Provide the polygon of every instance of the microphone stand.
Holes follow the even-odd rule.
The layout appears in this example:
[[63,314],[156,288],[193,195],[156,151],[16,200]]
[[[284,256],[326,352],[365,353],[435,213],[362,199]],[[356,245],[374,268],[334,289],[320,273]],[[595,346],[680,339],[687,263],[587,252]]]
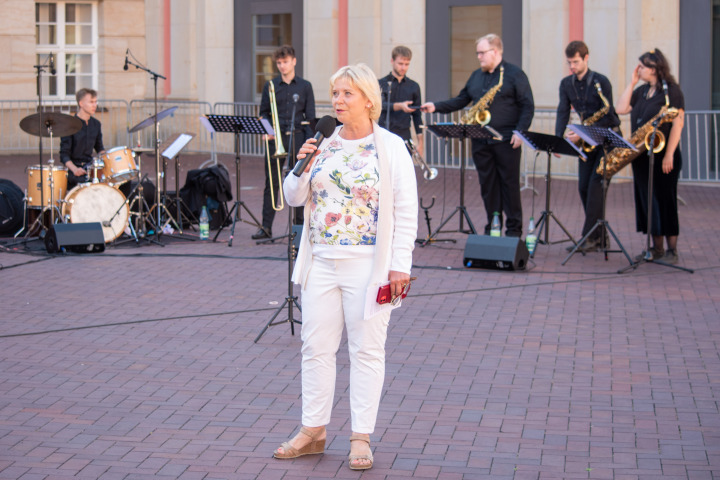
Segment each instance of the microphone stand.
[[[46,64],[52,64],[52,54],[51,52],[42,64],[33,66],[37,71],[36,76],[38,96],[38,125],[39,127],[38,132],[42,132],[43,128],[43,120],[42,116],[43,110],[42,83],[42,74],[45,70]],[[40,213],[41,219],[39,223],[40,227],[40,236],[41,238],[45,227],[42,217],[44,216],[44,190],[43,155],[42,135],[40,134],[38,143],[39,149],[40,179],[40,195],[41,205],[43,208]],[[50,213],[50,220],[51,226],[54,222],[54,210],[51,204]],[[50,171],[49,174],[52,179],[53,172]],[[28,229],[28,234],[31,232]]]
[[389,132],[390,128],[390,114],[392,105],[391,100],[391,92],[392,80],[388,81],[387,103],[386,128]]
[[[255,339],[254,344],[258,341],[269,327],[286,323],[290,323],[291,335],[294,335],[294,323],[302,324],[302,322],[294,318],[293,304],[297,307],[300,312],[303,312],[298,302],[298,297],[294,295],[292,277],[293,266],[296,253],[294,240],[298,233],[293,227],[295,208],[288,203],[288,231],[287,263],[288,267],[287,288],[287,294],[282,305],[278,308],[267,324]],[[290,145],[286,164],[287,166],[286,176],[291,174],[293,170],[295,161],[295,119],[297,100],[293,96],[293,106],[291,114]],[[288,318],[285,320],[273,322],[287,305]],[[279,188],[283,188],[282,183]]]
[[155,199],[157,210],[157,218],[155,224],[155,238],[154,242],[162,246],[165,246],[159,241],[160,229],[160,225],[162,225],[161,198],[160,183],[161,185],[160,158],[160,150],[158,108],[158,78],[166,79],[167,78],[149,69],[130,60],[126,57],[126,63],[146,72],[151,75],[154,85],[154,116],[155,138],[155,155],[156,177],[156,192]]
[[654,173],[655,154],[654,149],[655,140],[658,128],[662,119],[666,115],[660,115],[652,124],[653,128],[650,139],[648,152],[649,160],[649,171],[647,201],[647,218],[646,247],[643,253],[643,258],[620,270],[616,273],[624,273],[630,270],[635,270],[638,266],[648,263],[653,263],[685,271],[689,273],[695,273],[692,269],[668,263],[658,259],[654,259],[651,250],[652,223],[653,203]]

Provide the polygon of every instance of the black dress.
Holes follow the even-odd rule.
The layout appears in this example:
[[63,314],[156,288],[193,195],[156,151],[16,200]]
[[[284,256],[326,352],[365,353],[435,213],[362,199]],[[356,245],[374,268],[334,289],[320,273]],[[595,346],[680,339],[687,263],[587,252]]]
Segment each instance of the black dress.
[[[666,148],[654,155],[653,192],[652,199],[653,203],[651,232],[652,236],[675,236],[679,234],[679,227],[677,203],[677,189],[679,174],[683,163],[679,144],[674,153],[673,170],[666,175],[662,170],[662,164]],[[636,213],[636,227],[638,232],[647,233],[648,184],[649,178],[649,152],[645,152],[632,161],[632,167],[634,179],[634,190]],[[633,91],[630,103],[632,107],[631,116],[631,124],[633,132],[655,116],[665,104],[665,94],[659,83],[652,97],[646,98],[650,87],[648,83]],[[669,106],[684,110],[684,97],[678,85],[669,83],[668,88]],[[665,137],[667,146],[672,123],[668,122],[660,126],[659,130]]]

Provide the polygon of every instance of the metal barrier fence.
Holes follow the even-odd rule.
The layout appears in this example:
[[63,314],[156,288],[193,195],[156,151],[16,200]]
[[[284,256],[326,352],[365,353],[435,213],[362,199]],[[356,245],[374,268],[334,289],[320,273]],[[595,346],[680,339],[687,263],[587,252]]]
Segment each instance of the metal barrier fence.
[[[20,121],[27,116],[37,113],[37,100],[0,100],[0,154],[17,153],[32,153],[38,151],[38,137],[26,133],[19,128]],[[103,140],[106,147],[127,144],[127,131],[126,127],[129,117],[128,103],[123,100],[106,99],[99,102],[95,117],[103,123]],[[43,101],[44,110],[70,114],[75,111],[76,105],[61,101],[49,101]],[[43,137],[42,141],[44,153],[50,152],[50,138]],[[53,153],[59,152],[60,137],[53,137]],[[55,159],[59,162],[56,154]]]
[[[185,149],[191,153],[208,153],[211,162],[216,163],[216,153],[235,154],[235,139],[233,135],[221,133],[212,134],[203,127],[198,117],[209,114],[257,116],[260,105],[253,103],[234,102],[210,104],[206,102],[162,100],[157,103],[159,112],[174,106],[179,107],[172,115],[160,122],[160,140],[176,133],[194,133],[195,137]],[[685,115],[685,123],[680,146],[683,153],[683,165],[679,181],[701,183],[720,183],[720,111],[687,111]],[[129,136],[128,129],[154,114],[154,102],[150,100],[134,100],[129,103],[123,100],[101,99],[96,116],[102,123],[104,144],[108,148],[119,145],[153,147],[154,129],[149,127]],[[20,119],[37,112],[37,100],[0,100],[0,154],[37,152],[38,138],[27,134],[19,128]],[[426,161],[430,166],[446,168],[459,168],[460,145],[458,140],[444,140],[425,130]],[[527,179],[534,174],[540,176],[546,173],[547,160],[542,154],[538,156],[527,147],[523,147],[521,170],[527,186]],[[536,109],[531,128],[534,132],[554,134],[555,109]],[[239,135],[239,154],[246,156],[263,156],[265,149],[261,136]],[[553,157],[551,167],[554,176],[573,177],[577,175],[577,162],[573,157]],[[462,112],[448,114],[425,114],[424,123],[458,122]],[[69,113],[76,109],[73,103],[57,101],[44,101],[45,109]],[[333,113],[330,103],[317,103],[316,115],[320,117]],[[629,137],[629,115],[621,116],[623,133]],[[614,178],[631,178],[630,168],[626,166]],[[473,168],[470,152],[470,141],[467,142],[466,166]],[[50,139],[43,138],[43,150],[50,151]],[[53,148],[56,153],[59,149],[59,138],[54,140]]]

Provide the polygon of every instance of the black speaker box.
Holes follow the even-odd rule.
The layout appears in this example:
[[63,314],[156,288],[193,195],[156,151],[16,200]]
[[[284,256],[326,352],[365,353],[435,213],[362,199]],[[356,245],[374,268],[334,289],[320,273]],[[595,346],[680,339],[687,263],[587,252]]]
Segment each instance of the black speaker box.
[[464,252],[464,265],[469,268],[473,267],[503,270],[524,270],[528,261],[529,253],[524,241],[518,237],[495,237],[483,235],[469,235]]
[[48,253],[56,253],[63,249],[77,253],[95,253],[104,251],[105,247],[104,237],[101,223],[97,222],[91,223],[60,223],[52,225],[47,232],[45,236],[45,245]]

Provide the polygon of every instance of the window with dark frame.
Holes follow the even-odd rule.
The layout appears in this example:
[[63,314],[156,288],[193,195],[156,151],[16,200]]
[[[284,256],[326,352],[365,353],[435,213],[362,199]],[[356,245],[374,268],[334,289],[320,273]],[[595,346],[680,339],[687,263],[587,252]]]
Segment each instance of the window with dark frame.
[[281,14],[266,14],[253,16],[253,54],[254,58],[253,65],[253,90],[255,98],[259,101],[265,83],[279,74],[272,58],[273,52],[279,47],[285,44],[291,44],[292,38],[291,20],[292,16],[288,13]]

